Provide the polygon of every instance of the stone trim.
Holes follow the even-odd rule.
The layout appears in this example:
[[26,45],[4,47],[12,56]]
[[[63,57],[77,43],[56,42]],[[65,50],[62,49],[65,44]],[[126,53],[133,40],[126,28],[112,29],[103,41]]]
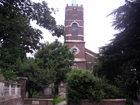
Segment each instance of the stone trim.
[[126,99],[105,99],[102,101],[126,101]]
[[[78,23],[78,27],[85,28],[83,26],[79,26],[79,25]],[[64,26],[67,27],[73,27],[70,25],[66,25],[68,26]],[[77,22],[72,22],[75,23]]]
[[95,57],[93,54],[86,52],[85,53],[93,57]]
[[94,62],[87,62],[88,64],[92,64]]
[[[66,11],[72,11],[74,9],[66,9]],[[78,9],[76,10],[78,11],[82,11],[84,10]]]
[[67,40],[64,42],[83,42],[85,41],[79,40]]
[[76,58],[73,60],[77,62],[82,61],[86,61],[86,59],[84,58]]
[[65,21],[78,21],[85,22],[82,20],[69,20],[71,19]]
[[[84,35],[78,34],[78,36],[84,37]],[[72,34],[68,34],[65,36],[72,36]]]
[[27,80],[27,77],[17,77],[18,80]]

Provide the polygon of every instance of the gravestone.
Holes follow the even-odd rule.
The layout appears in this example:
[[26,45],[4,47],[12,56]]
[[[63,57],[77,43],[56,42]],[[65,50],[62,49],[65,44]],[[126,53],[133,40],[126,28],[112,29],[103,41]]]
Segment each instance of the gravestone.
[[1,72],[0,73],[0,97],[4,95],[4,78]]
[[59,97],[62,99],[66,99],[66,87],[62,81],[61,84],[59,86]]
[[52,95],[52,89],[51,84],[46,88],[44,90],[44,94],[47,95]]

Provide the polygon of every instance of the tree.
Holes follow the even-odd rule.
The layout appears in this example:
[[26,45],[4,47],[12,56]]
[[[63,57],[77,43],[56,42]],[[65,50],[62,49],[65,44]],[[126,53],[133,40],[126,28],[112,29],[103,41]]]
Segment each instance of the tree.
[[6,48],[3,50],[2,50],[1,54],[2,56],[0,58],[0,66],[2,69],[3,75],[5,78],[5,80],[15,80],[16,78],[16,74],[14,74],[14,72],[11,67],[17,63],[16,60],[19,58],[21,58],[22,61],[25,57],[26,59],[26,52],[22,49],[19,47],[14,47],[12,48]]
[[63,35],[63,26],[57,26],[54,17],[52,17],[52,13],[56,12],[54,10],[49,8],[47,3],[44,1],[41,3],[34,3],[29,0],[1,0],[0,3],[0,19],[1,17],[0,26],[1,27],[0,30],[1,35],[0,38],[0,43],[3,43],[3,47],[5,48],[13,46],[19,46],[25,49],[27,53],[28,52],[32,52],[32,50],[38,49],[39,41],[40,38],[43,38],[41,34],[42,32],[39,30],[34,28],[30,25],[30,21],[33,20],[35,20],[38,25],[47,29],[51,31],[53,35],[55,35],[59,37],[62,35]]
[[39,67],[42,69],[46,69],[46,68],[50,70],[54,70],[55,71],[54,78],[56,79],[52,80],[56,83],[54,84],[58,84],[62,81],[65,81],[66,77],[66,73],[68,73],[69,72],[71,68],[69,67],[72,66],[74,63],[74,54],[73,54],[69,51],[69,47],[65,45],[61,45],[63,44],[57,40],[56,41],[50,44],[43,44],[41,49],[37,51],[36,55],[35,53],[35,58],[38,63]]
[[18,76],[22,76],[23,78],[23,76],[28,78],[27,83],[26,89],[29,94],[30,99],[35,91],[40,92],[42,92],[44,89],[45,88],[51,83],[52,83],[51,78],[52,78],[54,73],[52,73],[54,72],[47,69],[40,69],[40,68],[37,63],[36,61],[35,63],[35,59],[31,58],[24,59],[22,62],[20,58],[18,58],[17,61],[17,63],[11,67],[12,69],[12,70],[16,71],[17,75]]
[[[38,25],[47,29],[52,33],[52,35],[59,37],[64,34],[64,27],[60,25],[56,25],[56,23],[55,18],[51,15],[56,12],[53,8],[49,8],[47,3],[44,1],[41,3],[35,3],[30,1],[32,0],[0,0],[0,41],[0,45],[2,42],[2,47],[0,47],[0,49],[2,53],[2,58],[12,56],[9,50],[10,49],[16,50],[16,47],[24,52],[33,52],[33,50],[35,50],[39,49],[40,45],[40,44],[39,40],[44,37],[41,36],[42,32],[38,29],[33,28],[30,23],[30,21],[36,21],[36,22]],[[2,60],[4,59],[0,59],[0,64],[1,62],[0,68],[1,68],[3,73],[8,74],[8,72],[11,69],[8,69],[9,65],[10,64],[6,65],[8,63]],[[12,61],[17,61],[13,59],[12,59]]]
[[112,12],[110,15],[114,15],[114,20],[113,25],[115,28],[115,29],[119,30],[119,33],[115,34],[115,38],[107,45],[100,48],[100,55],[99,59],[101,66],[98,72],[101,74],[106,75],[106,77],[112,81],[114,81],[113,77],[117,77],[117,75],[121,75],[125,81],[128,81],[128,78],[131,82],[136,75],[137,80],[140,81],[140,52],[139,54],[140,50],[140,19],[139,21],[140,15],[140,0],[126,0],[126,3],[122,6],[121,6]]

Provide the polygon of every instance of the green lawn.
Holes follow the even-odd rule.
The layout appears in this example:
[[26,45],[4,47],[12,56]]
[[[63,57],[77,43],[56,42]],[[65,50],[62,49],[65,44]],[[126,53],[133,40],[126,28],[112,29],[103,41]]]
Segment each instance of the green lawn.
[[61,99],[58,97],[59,98],[55,98],[55,104],[57,104],[61,102],[67,100],[65,99]]

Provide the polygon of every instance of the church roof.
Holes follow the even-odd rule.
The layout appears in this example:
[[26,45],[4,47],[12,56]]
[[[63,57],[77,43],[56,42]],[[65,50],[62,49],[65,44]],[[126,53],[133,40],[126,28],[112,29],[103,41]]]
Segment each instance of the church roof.
[[85,49],[85,53],[93,57],[95,57],[96,53],[95,53],[92,51],[86,48]]

